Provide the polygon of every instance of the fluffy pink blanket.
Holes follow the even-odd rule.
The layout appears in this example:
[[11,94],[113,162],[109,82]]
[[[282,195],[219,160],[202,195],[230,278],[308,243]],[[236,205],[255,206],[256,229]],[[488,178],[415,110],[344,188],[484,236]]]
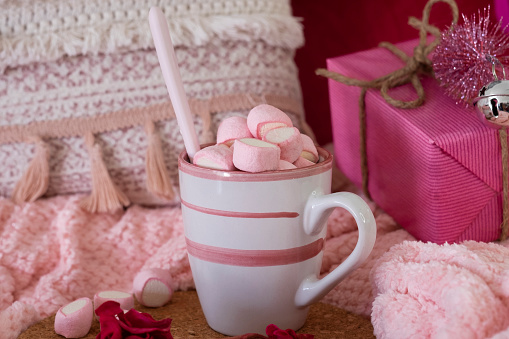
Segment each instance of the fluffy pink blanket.
[[[59,307],[77,298],[85,296],[91,297],[98,291],[110,289],[130,290],[134,276],[143,268],[156,267],[171,270],[175,289],[188,289],[194,287],[187,259],[180,208],[151,209],[135,206],[115,214],[89,214],[78,207],[80,196],[62,196],[18,206],[0,197],[0,338],[15,338],[30,325],[57,311]],[[390,218],[372,204],[378,227],[377,243],[369,259],[325,297],[324,301],[356,313],[371,317],[377,337],[388,338],[460,337],[467,338],[509,338],[509,244],[488,244],[469,242],[457,245],[444,245],[426,244],[417,241]],[[354,219],[345,211],[337,208],[329,219],[322,273],[326,274],[345,259],[355,246],[357,234]]]

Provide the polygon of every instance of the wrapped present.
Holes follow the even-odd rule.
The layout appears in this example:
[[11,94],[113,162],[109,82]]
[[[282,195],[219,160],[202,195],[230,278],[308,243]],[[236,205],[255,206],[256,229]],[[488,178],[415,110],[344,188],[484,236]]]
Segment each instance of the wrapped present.
[[[425,103],[417,108],[403,109],[389,105],[377,89],[368,89],[365,98],[365,151],[369,180],[367,186],[373,200],[396,220],[403,227],[420,240],[439,243],[469,240],[492,241],[500,237],[503,211],[503,185],[502,148],[498,130],[488,128],[479,120],[473,108],[456,104],[454,100],[446,96],[434,77],[422,77],[421,81],[425,96]],[[334,143],[337,165],[356,185],[361,186],[362,182],[360,141],[359,100],[361,88],[329,80],[330,100]],[[357,79],[371,80],[381,77],[402,67],[402,60],[385,48],[378,48],[326,60],[328,70]],[[391,97],[407,101],[415,100],[418,95],[410,83],[389,90]],[[396,45],[411,56],[418,41],[414,40]]]

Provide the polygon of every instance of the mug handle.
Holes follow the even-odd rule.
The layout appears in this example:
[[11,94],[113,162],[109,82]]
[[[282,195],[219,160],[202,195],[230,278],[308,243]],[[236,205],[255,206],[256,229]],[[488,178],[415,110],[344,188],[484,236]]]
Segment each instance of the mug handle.
[[336,207],[342,207],[352,214],[356,221],[359,232],[358,241],[352,253],[342,263],[326,276],[321,279],[319,279],[313,274],[305,278],[297,291],[295,298],[296,307],[306,307],[318,301],[324,296],[349,274],[364,262],[371,252],[375,243],[376,235],[376,223],[373,214],[365,201],[357,195],[349,192],[341,192],[324,195],[318,195],[315,191],[307,202],[304,213],[304,229],[307,234],[311,235],[315,235],[321,232],[329,216]]

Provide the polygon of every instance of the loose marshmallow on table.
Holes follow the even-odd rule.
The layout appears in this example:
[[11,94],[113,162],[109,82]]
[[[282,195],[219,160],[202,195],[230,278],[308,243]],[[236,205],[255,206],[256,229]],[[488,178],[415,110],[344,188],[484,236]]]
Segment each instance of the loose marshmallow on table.
[[300,156],[293,164],[298,168],[306,167],[311,166],[315,164],[314,162],[310,161],[307,159]]
[[193,164],[201,167],[222,170],[235,170],[233,162],[233,152],[227,145],[223,144],[219,144],[206,147],[197,152],[193,158]]
[[304,158],[314,163],[318,162],[319,158],[318,152],[316,147],[312,139],[308,136],[304,134],[301,134],[301,137],[303,145],[303,149],[301,155]]
[[261,104],[253,108],[249,113],[247,117],[247,124],[250,131],[254,138],[263,139],[264,135],[270,130],[274,128],[281,127],[293,127],[293,124],[290,118],[284,112],[273,106],[265,104]]
[[54,328],[56,333],[67,338],[80,338],[86,336],[90,330],[93,318],[93,308],[92,299],[84,297],[76,300],[60,308],[55,316]]
[[148,307],[159,307],[164,305],[171,299],[173,292],[171,285],[172,279],[169,271],[161,269],[146,269],[137,274],[133,282],[133,288],[135,296],[139,303]]
[[247,120],[245,117],[233,116],[222,121],[219,126],[217,132],[217,144],[224,143],[229,146],[231,146],[235,139],[244,138],[252,138],[253,136],[250,131],[247,125]]
[[111,291],[104,291],[97,293],[94,297],[94,311],[101,305],[105,302],[111,300],[118,302],[120,305],[121,309],[125,310],[129,310],[134,307],[134,299],[132,294],[127,292],[110,290]]
[[254,138],[243,138],[235,140],[234,145],[233,158],[233,162],[236,168],[240,170],[253,173],[274,170],[278,170],[281,152],[279,147],[273,144]]
[[285,160],[292,163],[300,156],[303,149],[303,144],[300,131],[295,127],[278,127],[280,128],[271,129],[264,135],[263,140],[274,144],[280,147],[281,151],[280,159]]

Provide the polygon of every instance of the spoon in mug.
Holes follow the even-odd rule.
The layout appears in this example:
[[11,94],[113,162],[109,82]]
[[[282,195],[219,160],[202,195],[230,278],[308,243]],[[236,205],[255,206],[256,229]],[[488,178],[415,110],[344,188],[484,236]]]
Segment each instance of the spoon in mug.
[[152,7],[149,12],[149,23],[156,51],[166,86],[174,109],[180,131],[183,138],[185,148],[189,157],[191,163],[196,152],[200,150],[199,142],[196,133],[188,101],[184,89],[173,46],[169,32],[167,22],[165,17],[161,10],[157,7]]

